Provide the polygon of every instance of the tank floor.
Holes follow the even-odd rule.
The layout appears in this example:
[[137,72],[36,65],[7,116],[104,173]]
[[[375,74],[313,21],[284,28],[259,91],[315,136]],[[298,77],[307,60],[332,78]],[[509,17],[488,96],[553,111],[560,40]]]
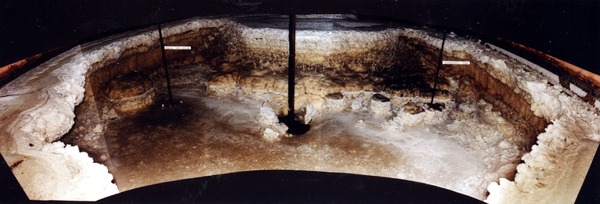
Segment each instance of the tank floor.
[[121,191],[158,183],[189,178],[243,171],[260,170],[301,170],[349,173],[407,179],[440,186],[481,199],[485,198],[487,181],[499,178],[489,178],[489,173],[499,170],[489,166],[491,160],[501,160],[498,158],[486,158],[486,146],[474,149],[448,137],[459,133],[444,132],[441,128],[427,125],[404,128],[400,131],[385,128],[386,119],[361,111],[347,111],[315,115],[308,132],[300,136],[284,137],[278,141],[267,141],[262,136],[262,130],[257,118],[262,102],[247,98],[230,96],[226,97],[205,96],[200,90],[184,88],[173,90],[175,105],[169,106],[164,96],[147,111],[110,123],[104,133],[110,157],[106,163]]

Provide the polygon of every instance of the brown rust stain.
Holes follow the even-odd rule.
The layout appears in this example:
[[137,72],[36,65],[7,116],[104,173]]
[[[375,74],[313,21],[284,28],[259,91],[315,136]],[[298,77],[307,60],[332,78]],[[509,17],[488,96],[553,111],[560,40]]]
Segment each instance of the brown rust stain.
[[24,158],[15,162],[15,163],[9,166],[10,170],[12,170],[17,167],[23,162],[29,159],[27,158],[29,157],[24,157]]
[[508,42],[515,47],[536,55],[540,57],[562,69],[570,73],[574,76],[578,77],[589,83],[594,85],[597,90],[600,86],[600,75],[595,74],[577,66],[555,57],[550,55],[534,49],[521,44],[504,40],[504,42]]
[[[283,139],[279,146],[260,139],[259,130],[251,129],[239,131],[224,122],[219,123],[205,122],[212,120],[208,116],[216,114],[209,109],[200,106],[187,108],[195,109],[191,115],[178,115],[172,118],[174,123],[159,123],[165,118],[154,118],[135,115],[132,120],[124,120],[119,123],[113,123],[107,133],[108,147],[115,162],[112,167],[126,169],[113,172],[119,181],[121,190],[150,184],[146,174],[147,169],[155,169],[164,175],[164,180],[176,180],[188,175],[181,175],[181,168],[191,168],[190,172],[198,176],[252,169],[306,168],[305,164],[342,166],[349,168],[390,166],[399,162],[399,158],[383,145],[363,146],[364,140],[357,139],[350,133],[345,133],[346,137],[323,137],[313,132],[294,139]],[[406,84],[407,96],[423,96],[431,85],[437,57],[436,48],[401,37],[397,49],[378,49],[373,52],[344,53],[327,57],[328,67],[300,63],[300,68],[304,71],[321,73],[328,82],[346,89],[356,87],[360,90],[365,90],[367,86],[385,79],[386,75],[404,74],[408,77],[418,77],[422,87],[410,88],[411,84]],[[213,80],[222,79],[252,86],[270,84],[277,84],[275,80],[284,78],[281,68],[287,60],[285,53],[272,53],[264,50],[249,52],[241,45],[226,44],[228,35],[222,36],[221,30],[211,28],[197,32],[185,33],[165,38],[167,44],[192,45],[193,51],[167,51],[167,58],[172,66],[195,64],[205,64],[219,69]],[[516,93],[507,85],[493,77],[477,64],[467,66],[458,66],[444,70],[442,74],[459,80],[472,99],[484,99],[494,105],[495,110],[499,111],[528,138],[529,143],[522,145],[527,151],[535,141],[535,137],[547,127],[547,122],[533,114],[525,97]],[[144,72],[151,76],[159,77],[162,73],[161,52],[156,44],[142,52],[129,52],[116,62],[96,66],[87,80],[93,90],[89,95],[98,95],[108,81],[118,76],[134,72]],[[335,158],[351,158],[360,163],[339,163]],[[306,158],[307,150],[319,150],[320,155]],[[392,56],[383,62],[377,62],[377,55]],[[213,128],[225,132],[219,136],[212,135]],[[269,80],[258,80],[262,74],[270,74]],[[386,83],[382,84],[372,90],[384,90]],[[447,88],[447,81],[442,81],[441,86]],[[138,124],[130,121],[147,121]],[[378,68],[372,64],[386,65]],[[382,171],[374,174],[386,174]],[[148,155],[148,150],[154,154]]]
[[271,169],[319,170],[330,171],[344,169],[353,173],[358,173],[394,177],[392,169],[402,164],[402,158],[390,147],[366,140],[348,132],[333,135],[325,133],[329,131],[327,126],[317,127],[301,137],[285,138],[278,142],[272,142],[262,139],[260,130],[256,122],[248,121],[251,125],[239,126],[230,124],[231,115],[217,111],[205,105],[201,97],[191,97],[175,96],[186,102],[181,106],[168,110],[155,106],[153,110],[110,124],[106,135],[112,162],[109,166],[121,190],[130,189],[159,182],[240,171]]
[[2,67],[0,67],[0,80],[2,80],[8,77],[13,73],[22,68],[33,61],[40,59],[42,56],[42,54],[40,53],[33,56],[18,61]]

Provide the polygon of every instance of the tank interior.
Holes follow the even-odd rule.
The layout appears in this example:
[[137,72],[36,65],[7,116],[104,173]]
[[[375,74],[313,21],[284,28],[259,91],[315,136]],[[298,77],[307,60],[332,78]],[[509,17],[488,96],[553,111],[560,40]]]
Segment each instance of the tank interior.
[[[247,16],[216,18],[196,18],[163,24],[160,33],[156,27],[141,28],[80,45],[46,62],[0,89],[0,125],[0,150],[29,197],[44,200],[96,200],[116,193],[163,182],[236,172],[263,170],[299,170],[370,175],[416,181],[441,187],[491,203],[507,203],[515,200],[571,202],[575,200],[600,141],[600,104],[591,91],[563,87],[557,75],[519,59],[493,45],[432,29],[358,20],[351,15],[298,15],[295,36],[295,113],[307,129],[301,134],[290,134],[282,120],[288,113],[288,75],[289,45],[287,16]],[[161,39],[165,46],[189,46],[190,49],[162,50]],[[440,60],[464,63],[439,65]]]

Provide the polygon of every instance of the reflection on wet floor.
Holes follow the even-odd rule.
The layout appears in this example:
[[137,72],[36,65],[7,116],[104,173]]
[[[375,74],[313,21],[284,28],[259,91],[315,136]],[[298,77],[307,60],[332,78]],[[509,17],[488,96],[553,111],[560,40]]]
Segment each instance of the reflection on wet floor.
[[157,183],[195,177],[250,170],[281,169],[327,171],[343,170],[343,172],[393,177],[397,177],[397,168],[402,163],[402,157],[399,151],[391,146],[377,143],[335,125],[336,121],[330,119],[325,125],[323,117],[314,119],[312,129],[307,133],[301,136],[286,138],[276,142],[265,141],[261,136],[261,130],[256,118],[262,102],[236,98],[221,98],[207,97],[189,90],[174,90],[174,98],[177,103],[172,107],[165,103],[157,102],[150,110],[110,124],[105,135],[111,159],[108,165],[121,191]]

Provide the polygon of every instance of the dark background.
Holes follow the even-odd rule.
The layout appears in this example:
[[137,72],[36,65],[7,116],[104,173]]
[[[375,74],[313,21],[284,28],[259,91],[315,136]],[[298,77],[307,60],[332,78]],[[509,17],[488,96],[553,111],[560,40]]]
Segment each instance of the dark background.
[[520,43],[534,48],[594,72],[600,74],[600,54],[599,49],[600,29],[599,2],[594,0],[557,1],[553,0],[321,0],[201,0],[197,1],[187,0],[146,0],[134,1],[112,0],[5,0],[0,3],[0,66],[58,47],[74,45],[133,28],[164,22],[198,16],[242,14],[287,14],[338,13],[367,15],[387,17],[430,27],[444,27],[456,32],[472,33],[487,37],[499,37]]

